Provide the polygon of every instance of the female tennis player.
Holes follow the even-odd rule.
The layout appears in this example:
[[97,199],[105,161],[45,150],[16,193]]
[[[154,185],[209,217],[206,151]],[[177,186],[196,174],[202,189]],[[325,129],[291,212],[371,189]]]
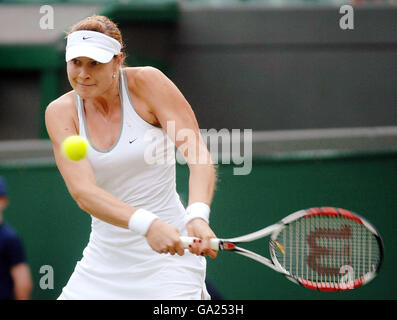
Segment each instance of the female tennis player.
[[[216,181],[216,173],[208,151],[199,133],[199,128],[194,114],[189,104],[174,84],[160,71],[152,67],[123,68],[124,58],[122,36],[117,26],[106,17],[94,15],[72,26],[67,36],[66,57],[68,78],[73,90],[56,99],[47,107],[45,115],[46,126],[51,140],[57,165],[70,193],[81,209],[92,215],[92,228],[88,244],[61,294],[59,299],[210,299],[205,286],[206,256],[216,258],[216,252],[210,249],[209,239],[216,236],[208,225],[211,203]],[[186,159],[189,169],[189,203],[185,210],[176,191],[175,172],[175,161],[149,161],[154,159],[170,159],[169,154],[175,159],[175,146],[181,150]],[[86,138],[91,146],[86,158],[77,162],[65,158],[61,151],[61,144],[68,136],[77,134]],[[179,240],[181,235],[195,236],[200,239],[189,248],[190,253],[185,253],[183,243]]]

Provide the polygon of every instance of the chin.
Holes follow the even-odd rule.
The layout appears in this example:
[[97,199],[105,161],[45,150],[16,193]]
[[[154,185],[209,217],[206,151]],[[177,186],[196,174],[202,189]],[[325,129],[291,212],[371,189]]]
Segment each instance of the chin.
[[91,98],[93,98],[97,96],[96,91],[95,89],[91,87],[83,88],[75,87],[74,89],[77,94],[82,98],[86,99]]

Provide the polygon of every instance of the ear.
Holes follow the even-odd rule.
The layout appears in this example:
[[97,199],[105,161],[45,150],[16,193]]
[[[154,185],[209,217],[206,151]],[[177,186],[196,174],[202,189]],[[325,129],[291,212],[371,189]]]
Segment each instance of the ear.
[[117,57],[116,59],[117,69],[118,71],[120,68],[120,66],[121,68],[124,62],[125,57],[124,53],[121,52]]
[[118,70],[122,64],[123,59],[124,55],[125,54],[121,53],[120,54],[116,56],[118,57],[115,56],[113,60],[115,69]]

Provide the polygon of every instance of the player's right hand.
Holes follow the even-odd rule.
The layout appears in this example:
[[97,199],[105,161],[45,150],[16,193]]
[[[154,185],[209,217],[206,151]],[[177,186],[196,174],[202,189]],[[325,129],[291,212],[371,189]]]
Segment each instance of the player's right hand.
[[181,256],[184,254],[184,246],[180,238],[180,234],[179,230],[175,227],[164,222],[158,219],[155,219],[149,228],[145,236],[150,247],[155,251],[159,253],[169,253],[173,255],[177,254]]

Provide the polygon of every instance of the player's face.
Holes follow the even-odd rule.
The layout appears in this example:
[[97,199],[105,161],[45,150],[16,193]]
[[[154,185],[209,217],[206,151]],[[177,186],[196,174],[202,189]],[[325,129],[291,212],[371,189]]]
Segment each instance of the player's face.
[[94,98],[100,96],[110,89],[114,81],[113,75],[117,69],[116,62],[113,58],[109,63],[100,63],[90,58],[84,57],[79,57],[69,61],[67,64],[67,72],[69,81],[73,89],[83,98]]

